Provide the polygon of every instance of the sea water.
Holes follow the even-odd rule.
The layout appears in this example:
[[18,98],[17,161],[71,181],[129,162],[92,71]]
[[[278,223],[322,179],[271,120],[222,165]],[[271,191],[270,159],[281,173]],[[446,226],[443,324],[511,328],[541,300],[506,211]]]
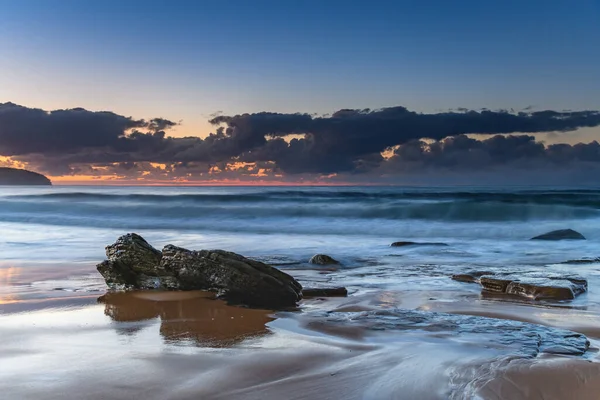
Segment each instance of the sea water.
[[[581,275],[590,281],[590,292],[579,301],[599,301],[595,294],[600,284],[599,264],[566,265],[564,261],[600,257],[600,190],[585,188],[466,187],[454,188],[387,187],[127,187],[93,186],[9,187],[0,187],[0,252],[4,266],[47,266],[78,264],[93,272],[95,264],[104,259],[104,247],[126,232],[138,232],[158,249],[169,243],[193,249],[225,249],[268,262],[281,268],[297,268],[316,253],[326,253],[341,261],[343,267],[329,278],[336,283],[365,288],[416,290],[435,287],[451,289],[459,284],[448,279],[451,274],[472,269],[553,272]],[[587,237],[586,241],[530,241],[531,237],[556,229],[572,228]],[[449,246],[389,247],[394,241],[439,242]]]

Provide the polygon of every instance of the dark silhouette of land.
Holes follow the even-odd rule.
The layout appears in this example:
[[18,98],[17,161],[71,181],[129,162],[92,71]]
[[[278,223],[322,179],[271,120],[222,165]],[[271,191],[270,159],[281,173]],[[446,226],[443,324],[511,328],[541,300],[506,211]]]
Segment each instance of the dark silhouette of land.
[[51,181],[43,175],[30,171],[22,169],[9,168],[5,167],[0,167],[0,185],[52,185]]

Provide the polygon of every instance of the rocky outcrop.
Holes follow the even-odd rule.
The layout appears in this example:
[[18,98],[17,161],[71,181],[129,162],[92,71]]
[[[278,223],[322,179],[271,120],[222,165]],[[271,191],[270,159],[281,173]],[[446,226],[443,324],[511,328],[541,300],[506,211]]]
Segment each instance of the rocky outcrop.
[[107,259],[96,267],[111,289],[155,289],[178,290],[206,290],[216,292],[218,296],[232,302],[262,307],[275,308],[294,306],[301,298],[302,287],[294,278],[266,264],[242,256],[238,254],[221,250],[210,250],[192,251],[172,245],[165,246],[162,252],[154,248],[140,236],[136,234],[129,234],[119,237],[115,243],[106,247]]
[[553,231],[534,237],[530,240],[586,240],[586,238],[580,233],[571,229],[564,229],[558,230]]
[[312,264],[323,265],[338,265],[341,263],[340,262],[329,256],[324,254],[318,254],[311,257],[310,261],[308,262]]
[[0,167],[0,185],[46,185],[44,186],[52,185],[51,181],[43,175],[27,170],[3,167]]
[[399,241],[391,244],[391,247],[396,247],[417,246],[448,246],[448,244],[439,242],[421,242],[403,241]]

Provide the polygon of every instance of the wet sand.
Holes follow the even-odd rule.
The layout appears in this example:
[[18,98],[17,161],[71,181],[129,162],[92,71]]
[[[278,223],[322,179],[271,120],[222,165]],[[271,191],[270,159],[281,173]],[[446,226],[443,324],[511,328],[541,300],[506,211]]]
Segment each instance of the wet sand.
[[[496,400],[545,399],[597,399],[600,392],[600,365],[597,361],[599,336],[596,310],[565,306],[554,307],[471,298],[472,293],[371,291],[340,298],[305,300],[299,312],[285,313],[231,306],[204,292],[153,292],[103,293],[101,282],[85,275],[21,276],[13,271],[11,278],[3,280],[0,313],[0,390],[7,399],[267,399],[485,399]],[[324,317],[312,325],[304,323],[304,315],[319,311],[353,312],[392,309],[397,307],[469,315],[479,315],[567,328],[586,333],[592,340],[590,351],[583,357],[547,355],[529,358],[514,355],[509,346],[490,346],[476,335],[462,340],[455,333],[381,330],[375,332],[360,324],[340,328]],[[74,291],[69,288],[80,287],[86,281],[88,290]]]

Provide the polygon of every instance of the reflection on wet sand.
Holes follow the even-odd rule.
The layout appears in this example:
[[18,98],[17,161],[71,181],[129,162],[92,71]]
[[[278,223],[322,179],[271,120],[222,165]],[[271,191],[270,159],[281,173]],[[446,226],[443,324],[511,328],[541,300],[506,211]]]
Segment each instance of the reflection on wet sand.
[[12,267],[7,268],[0,268],[0,305],[11,304],[17,301],[17,299],[15,295],[9,292],[8,292],[13,284],[14,277],[19,275],[20,268]]
[[[200,291],[188,292],[141,292],[109,293],[99,298],[98,302],[105,304],[105,314],[115,321],[120,322],[130,322],[141,321],[161,317],[160,333],[168,342],[177,342],[190,341],[199,346],[206,347],[226,347],[234,345],[250,337],[264,335],[270,333],[265,324],[273,320],[270,316],[271,311],[229,306],[224,302],[214,298],[214,294]],[[127,326],[126,330],[131,333],[136,331],[136,327]]]

